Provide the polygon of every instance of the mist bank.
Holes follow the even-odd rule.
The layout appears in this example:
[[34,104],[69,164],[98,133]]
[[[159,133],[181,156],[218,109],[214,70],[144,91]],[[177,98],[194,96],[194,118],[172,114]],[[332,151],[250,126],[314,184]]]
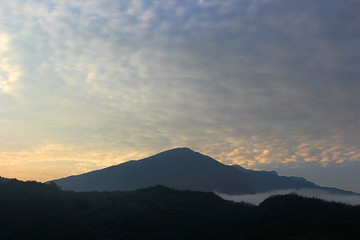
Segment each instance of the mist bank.
[[284,195],[292,193],[295,193],[301,196],[308,197],[312,197],[323,200],[343,203],[348,204],[353,206],[360,205],[360,195],[355,195],[357,194],[352,195],[338,194],[331,193],[327,191],[315,189],[302,188],[304,189],[292,189],[278,190],[270,191],[262,193],[251,194],[235,195],[231,195],[223,193],[216,192],[214,193],[224,199],[236,202],[245,202],[253,204],[258,205],[266,199],[271,196],[276,195]]

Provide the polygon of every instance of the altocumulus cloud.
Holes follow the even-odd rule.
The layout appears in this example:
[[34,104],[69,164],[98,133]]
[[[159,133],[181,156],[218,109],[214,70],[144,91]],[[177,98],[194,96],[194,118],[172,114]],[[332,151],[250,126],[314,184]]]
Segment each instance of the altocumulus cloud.
[[[62,147],[61,162],[82,159],[96,155],[98,164],[102,166],[127,160],[132,156],[143,156],[176,146],[188,146],[226,163],[236,163],[247,167],[264,169],[283,167],[300,168],[310,163],[319,168],[334,164],[344,167],[356,165],[360,162],[359,141],[359,59],[357,30],[359,26],[359,2],[355,1],[172,1],[48,1],[44,2],[15,0],[0,2],[0,125],[0,165],[5,166],[14,158],[18,164],[28,161],[56,161],[57,157],[51,152],[40,155],[38,151],[54,145]],[[339,181],[345,176],[332,176]],[[360,191],[354,183],[350,188]]]

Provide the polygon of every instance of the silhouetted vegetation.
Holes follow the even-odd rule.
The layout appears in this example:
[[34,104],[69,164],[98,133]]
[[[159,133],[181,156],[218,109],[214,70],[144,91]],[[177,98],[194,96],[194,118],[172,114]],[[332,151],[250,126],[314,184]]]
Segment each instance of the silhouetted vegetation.
[[274,196],[267,199],[257,207],[246,203],[236,203],[224,200],[214,194],[210,193],[191,191],[180,191],[161,186],[152,187],[131,191],[97,192],[86,192],[78,193],[67,191],[62,191],[55,183],[45,184],[32,181],[24,182],[13,179],[0,178],[0,239],[155,239],[329,239],[350,239],[360,235],[360,207],[301,197],[296,195]]

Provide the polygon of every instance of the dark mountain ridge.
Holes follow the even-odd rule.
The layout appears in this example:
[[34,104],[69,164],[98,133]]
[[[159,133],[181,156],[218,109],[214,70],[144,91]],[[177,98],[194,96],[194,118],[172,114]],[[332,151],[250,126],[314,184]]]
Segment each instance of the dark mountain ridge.
[[100,191],[131,190],[158,185],[162,185],[181,190],[192,190],[209,192],[213,191],[230,194],[249,194],[281,189],[290,189],[311,188],[322,189],[328,191],[333,191],[344,194],[352,194],[351,192],[343,191],[338,189],[322,188],[313,183],[302,178],[278,176],[276,172],[258,171],[248,170],[238,166],[231,166],[223,164],[210,157],[194,151],[188,148],[177,148],[171,150],[165,151],[141,160],[127,162],[106,168],[82,174],[54,180],[54,182],[60,186],[65,190],[80,191]]
[[[125,162],[121,164],[79,175],[53,181],[66,190],[82,191],[105,190],[131,190],[160,184],[177,189],[184,189],[210,191],[227,188],[226,184],[222,183],[218,178],[234,178],[237,174],[237,170],[229,166],[224,165],[211,158],[195,152],[187,148],[179,148],[160,153],[142,160]],[[241,188],[248,188],[245,184]]]
[[163,186],[158,186],[130,191],[92,192],[74,192],[60,190],[54,183],[48,184],[43,184],[32,181],[24,182],[13,179],[0,178],[0,239],[34,239],[38,240],[47,239],[117,239],[249,239],[355,239],[360,233],[360,206],[353,206],[310,198],[306,198],[295,195],[273,196],[262,202],[258,207],[244,203],[236,203],[224,200],[212,193],[174,190]]

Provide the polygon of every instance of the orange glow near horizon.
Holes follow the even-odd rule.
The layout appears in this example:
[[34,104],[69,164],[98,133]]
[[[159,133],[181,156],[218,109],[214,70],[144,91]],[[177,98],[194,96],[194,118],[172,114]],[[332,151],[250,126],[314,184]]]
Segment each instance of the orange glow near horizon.
[[[0,176],[25,180],[48,181],[48,180],[80,174],[122,163],[131,160],[138,160],[168,149],[163,149],[155,151],[150,151],[138,152],[132,149],[102,151],[104,150],[89,150],[77,148],[73,146],[66,146],[55,144],[43,146],[32,151],[12,152],[0,152]],[[276,141],[265,142],[261,145],[258,140],[252,142],[248,141],[246,146],[244,141],[229,139],[227,145],[231,144],[233,148],[226,148],[217,144],[216,146],[203,148],[193,149],[211,157],[225,164],[237,164],[249,169],[273,169],[280,166],[285,166],[292,163],[320,162],[325,168],[327,163],[331,162],[328,156],[330,151],[333,155],[337,154],[339,158],[342,157],[341,161],[337,160],[337,162],[342,164],[347,161],[352,161],[353,156],[357,154],[356,150],[352,149],[342,152],[343,146],[324,148],[322,154],[310,155],[318,147],[307,144],[301,144],[294,148],[293,152],[281,147]],[[322,156],[323,154],[324,158],[318,158]]]

